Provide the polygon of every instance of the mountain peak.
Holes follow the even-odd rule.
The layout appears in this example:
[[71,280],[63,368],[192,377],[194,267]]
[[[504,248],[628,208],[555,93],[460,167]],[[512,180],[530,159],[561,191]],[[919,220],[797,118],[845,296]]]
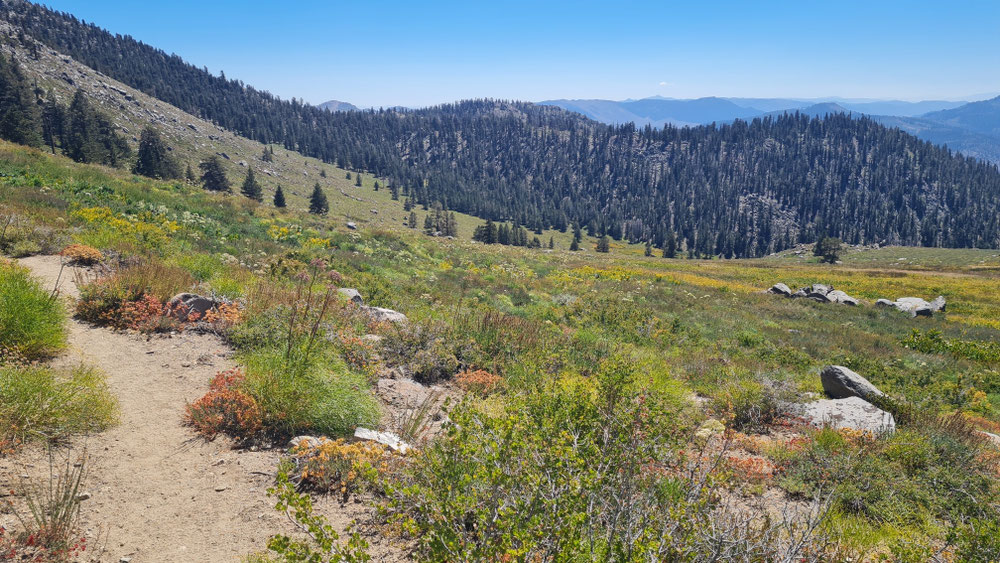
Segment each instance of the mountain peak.
[[342,111],[356,111],[361,109],[350,103],[337,100],[330,100],[317,105],[318,108],[333,112]]

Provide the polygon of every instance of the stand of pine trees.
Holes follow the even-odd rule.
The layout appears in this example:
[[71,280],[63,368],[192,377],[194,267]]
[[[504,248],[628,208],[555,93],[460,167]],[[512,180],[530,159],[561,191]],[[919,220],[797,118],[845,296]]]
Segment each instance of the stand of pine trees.
[[603,125],[557,108],[492,100],[477,100],[412,111],[394,110],[327,112],[294,99],[286,101],[221,75],[216,76],[127,36],[114,35],[68,15],[19,0],[3,0],[2,16],[26,35],[150,95],[257,141],[279,144],[338,165],[387,179],[394,200],[403,195],[425,210],[434,204],[496,222],[511,223],[536,231],[547,228],[564,231],[575,222],[592,236],[652,245],[665,251],[668,236],[675,236],[675,247],[695,256],[753,257],[830,235],[848,244],[871,243],[958,247],[1000,247],[1000,173],[995,166],[960,156],[869,120],[840,114],[820,119],[791,115],[716,126],[654,129]]

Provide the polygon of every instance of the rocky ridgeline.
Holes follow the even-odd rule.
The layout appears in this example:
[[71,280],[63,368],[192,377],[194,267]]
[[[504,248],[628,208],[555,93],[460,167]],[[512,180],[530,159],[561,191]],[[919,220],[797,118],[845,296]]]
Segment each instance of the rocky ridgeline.
[[[832,286],[821,284],[816,284],[793,291],[785,283],[776,283],[766,292],[790,298],[803,298],[825,303],[836,303],[856,306],[860,304],[859,300],[840,290],[835,290]],[[901,312],[908,313],[911,317],[922,316],[931,316],[935,313],[946,311],[946,300],[942,295],[937,298],[929,302],[921,298],[913,297],[902,297],[892,301],[888,299],[878,299],[875,304],[876,307],[894,308]]]

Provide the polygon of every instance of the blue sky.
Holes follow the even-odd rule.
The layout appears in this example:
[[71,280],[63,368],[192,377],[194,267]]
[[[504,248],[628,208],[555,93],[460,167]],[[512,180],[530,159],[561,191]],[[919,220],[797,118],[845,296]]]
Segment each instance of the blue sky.
[[609,98],[730,96],[749,97],[842,97],[916,99],[957,99],[1000,91],[1000,1],[778,1],[574,1],[406,1],[202,1],[46,0],[49,6],[179,55],[190,62],[285,97],[316,103],[335,98],[364,106],[420,106],[479,96],[536,101],[555,98]]

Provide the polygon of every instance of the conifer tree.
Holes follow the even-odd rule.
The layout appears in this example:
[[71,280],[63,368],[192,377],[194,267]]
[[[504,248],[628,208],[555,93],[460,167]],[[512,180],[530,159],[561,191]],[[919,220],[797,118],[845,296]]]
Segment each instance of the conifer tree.
[[350,171],[347,171],[346,174],[345,178],[348,180],[352,179],[352,176]]
[[415,211],[410,211],[407,224],[409,228],[414,229],[417,227],[417,216]]
[[355,186],[357,187],[361,187],[362,185],[362,177],[360,173],[356,174],[355,181]]
[[554,249],[554,240],[552,236],[550,236],[550,238],[548,242],[548,249]]
[[276,189],[273,200],[274,207],[279,208],[286,208],[286,201],[282,186],[279,184]]
[[374,191],[379,191],[380,187],[380,185],[378,181],[376,180],[374,183]]
[[653,255],[651,242],[647,241],[645,245],[644,254],[644,256],[649,257]]
[[609,239],[607,235],[603,235],[598,241],[596,247],[596,251],[603,253],[608,253],[610,249],[610,243]]
[[265,147],[261,156],[261,160],[264,162],[273,162],[273,150],[269,147]]
[[579,241],[578,241],[574,238],[571,243],[570,247],[569,248],[570,251],[579,251],[580,249]]
[[0,138],[16,143],[32,146],[41,146],[43,140],[42,135],[41,113],[31,92],[30,86],[20,67],[15,60],[9,60],[4,56],[0,54]]
[[321,169],[320,172],[320,177],[325,178],[327,177],[327,174],[325,169]]
[[201,183],[206,190],[218,192],[231,192],[230,183],[226,175],[220,160],[217,156],[213,155],[200,163],[199,167],[202,173],[201,178]]
[[309,212],[318,215],[326,215],[329,211],[329,202],[319,183],[317,182],[310,197]]
[[153,178],[164,179],[170,179],[179,177],[179,171],[178,166],[169,153],[157,130],[150,126],[146,126],[141,133],[137,160],[133,168],[133,173]]
[[246,197],[259,202],[263,200],[263,191],[254,174],[252,167],[249,167],[247,175],[241,187],[241,193]]
[[675,233],[672,231],[670,231],[667,236],[666,240],[663,247],[663,258],[675,258],[677,251],[677,241]]
[[198,179],[191,166],[188,162],[186,169],[185,177],[188,182],[192,184],[197,183]]

